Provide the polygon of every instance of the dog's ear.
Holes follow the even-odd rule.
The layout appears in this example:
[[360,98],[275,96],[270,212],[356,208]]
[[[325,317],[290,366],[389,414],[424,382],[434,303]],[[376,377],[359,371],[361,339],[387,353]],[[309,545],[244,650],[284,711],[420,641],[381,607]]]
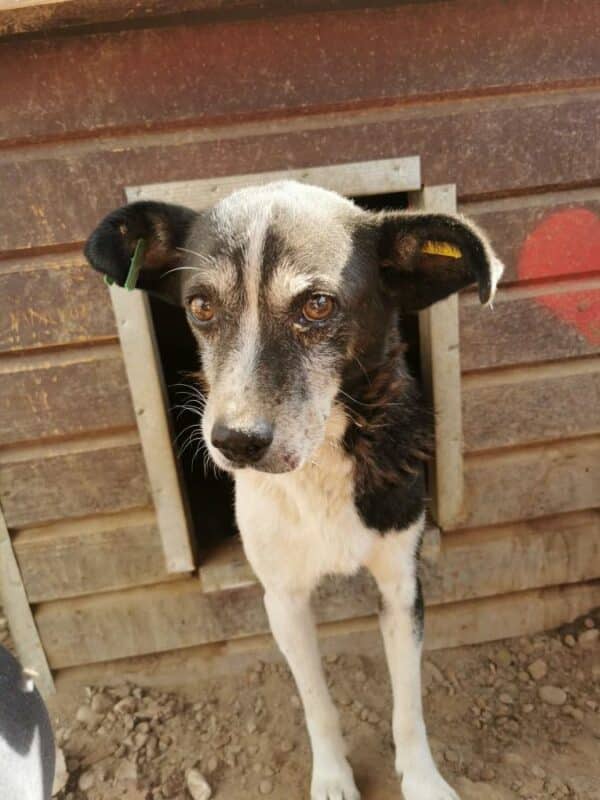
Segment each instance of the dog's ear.
[[401,212],[378,216],[378,253],[384,290],[393,297],[396,304],[402,311],[418,311],[473,283],[477,283],[481,303],[491,304],[503,267],[484,235],[471,223],[462,217],[443,214]]
[[85,244],[84,253],[91,266],[122,287],[128,275],[132,259],[136,249],[141,262],[136,287],[148,291],[174,303],[179,303],[180,272],[169,273],[181,263],[184,254],[179,248],[184,246],[191,226],[197,216],[196,212],[182,206],[152,201],[140,201],[122,207],[112,212],[103,219]]

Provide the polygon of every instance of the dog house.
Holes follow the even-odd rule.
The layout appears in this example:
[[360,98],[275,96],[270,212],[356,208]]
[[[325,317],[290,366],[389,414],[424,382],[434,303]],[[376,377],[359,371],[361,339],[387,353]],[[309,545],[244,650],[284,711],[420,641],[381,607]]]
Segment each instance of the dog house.
[[[372,3],[298,0],[284,9],[276,1],[215,3],[210,0],[142,0],[133,8],[122,0],[65,0],[56,3],[0,2],[0,75],[0,163],[0,560],[3,600],[22,659],[36,667],[47,690],[57,670],[243,639],[268,632],[261,594],[232,530],[230,487],[177,454],[176,383],[195,366],[193,350],[180,346],[175,360],[171,333],[181,330],[177,313],[141,295],[107,287],[85,264],[80,246],[100,218],[127,198],[167,199],[202,209],[236,187],[282,175],[323,185],[373,205],[463,211],[483,226],[507,267],[492,310],[482,309],[473,291],[437,304],[410,322],[419,374],[436,410],[436,452],[429,476],[433,514],[427,542],[428,646],[439,647],[502,638],[562,624],[600,604],[600,326],[600,166],[598,162],[598,6],[583,1],[537,0]],[[317,616],[330,633],[369,625],[378,599],[363,575],[342,586],[325,586],[316,599]]]

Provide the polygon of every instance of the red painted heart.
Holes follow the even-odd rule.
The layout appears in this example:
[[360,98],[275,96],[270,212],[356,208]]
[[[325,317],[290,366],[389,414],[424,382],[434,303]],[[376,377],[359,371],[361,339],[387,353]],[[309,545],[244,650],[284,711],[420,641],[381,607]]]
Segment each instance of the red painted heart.
[[[518,273],[521,280],[548,279],[554,276],[562,278],[600,271],[600,217],[583,207],[556,212],[547,217],[528,236],[519,254]],[[600,289],[583,289],[579,291],[543,295],[535,298],[559,318],[575,328],[593,345],[600,345]]]

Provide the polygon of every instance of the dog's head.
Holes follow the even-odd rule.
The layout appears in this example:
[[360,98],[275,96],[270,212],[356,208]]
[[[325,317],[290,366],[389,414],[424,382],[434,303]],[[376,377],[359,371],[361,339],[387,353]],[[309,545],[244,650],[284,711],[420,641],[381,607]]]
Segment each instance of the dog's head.
[[137,241],[144,239],[145,250],[137,286],[183,306],[200,350],[208,396],[202,424],[205,441],[216,464],[229,471],[248,466],[267,472],[285,472],[303,465],[322,443],[336,397],[346,386],[378,365],[393,342],[397,313],[419,310],[476,281],[482,303],[490,302],[502,269],[482,234],[463,218],[438,214],[403,212],[372,214],[334,193],[294,182],[283,182],[240,190],[201,214],[182,207],[153,202],[137,202],[119,209],[105,218],[88,240],[85,253],[92,266],[123,285]]

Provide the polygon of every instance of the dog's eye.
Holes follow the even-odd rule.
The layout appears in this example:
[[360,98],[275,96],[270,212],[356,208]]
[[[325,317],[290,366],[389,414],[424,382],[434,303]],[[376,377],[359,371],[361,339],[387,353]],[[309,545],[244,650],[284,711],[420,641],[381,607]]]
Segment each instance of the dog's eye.
[[189,302],[189,308],[190,312],[195,319],[200,322],[209,322],[214,319],[215,313],[214,306],[206,297],[199,295],[192,298]]
[[303,306],[302,313],[306,320],[313,322],[322,321],[330,317],[334,309],[334,302],[332,297],[324,294],[313,294]]

